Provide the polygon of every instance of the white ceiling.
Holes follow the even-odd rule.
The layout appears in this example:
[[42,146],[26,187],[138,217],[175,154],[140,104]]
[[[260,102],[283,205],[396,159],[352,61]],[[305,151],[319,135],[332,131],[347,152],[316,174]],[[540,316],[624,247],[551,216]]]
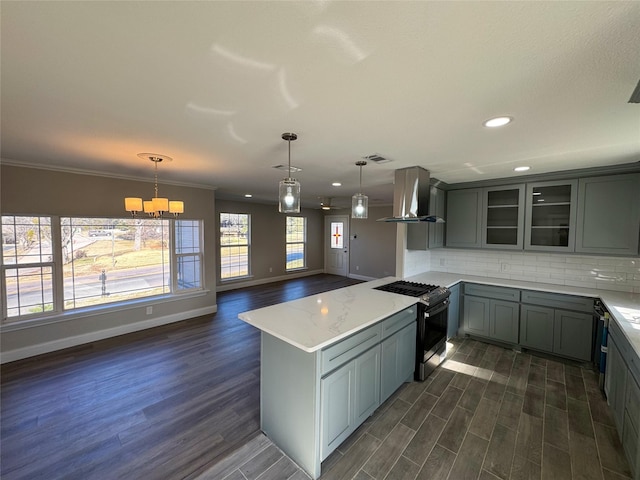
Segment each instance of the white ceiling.
[[[136,156],[143,151],[173,156],[174,162],[160,164],[160,183],[186,183],[216,187],[222,198],[235,198],[251,192],[257,201],[276,201],[278,180],[287,175],[271,166],[287,162],[287,145],[280,135],[293,130],[300,138],[291,144],[292,164],[303,169],[296,177],[302,182],[303,206],[318,206],[318,196],[332,197],[333,205],[346,204],[358,188],[358,160],[374,152],[393,161],[385,164],[370,164],[363,168],[363,190],[374,203],[391,203],[393,169],[419,165],[431,171],[432,177],[451,183],[515,176],[512,167],[529,164],[536,173],[640,161],[640,105],[627,103],[640,77],[640,2],[387,2],[305,1],[216,2],[94,1],[62,2],[2,1],[1,9],[1,116],[3,161],[97,172],[152,180],[153,164]],[[516,121],[501,129],[486,129],[481,122],[496,115],[512,115]],[[331,187],[332,181],[343,181],[343,187]]]

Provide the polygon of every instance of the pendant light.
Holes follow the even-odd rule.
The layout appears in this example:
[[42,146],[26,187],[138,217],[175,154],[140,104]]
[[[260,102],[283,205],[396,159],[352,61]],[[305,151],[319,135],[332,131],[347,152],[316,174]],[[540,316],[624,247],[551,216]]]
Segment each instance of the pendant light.
[[368,164],[366,161],[358,161],[355,165],[360,167],[360,186],[359,193],[353,195],[352,200],[352,212],[351,217],[355,219],[368,219],[368,197],[362,193],[362,167]]
[[295,141],[298,136],[294,133],[282,133],[282,139],[288,141],[288,177],[280,181],[279,186],[279,213],[300,213],[300,183],[295,179],[291,177],[291,141]]
[[171,157],[149,153],[139,153],[138,157],[152,161],[155,165],[154,186],[154,197],[150,200],[144,202],[142,198],[134,197],[129,197],[125,198],[125,209],[135,216],[137,212],[143,211],[152,217],[157,218],[162,217],[163,213],[168,212],[177,217],[179,214],[184,213],[184,201],[169,200],[168,198],[158,197],[158,164],[163,161],[172,161]]

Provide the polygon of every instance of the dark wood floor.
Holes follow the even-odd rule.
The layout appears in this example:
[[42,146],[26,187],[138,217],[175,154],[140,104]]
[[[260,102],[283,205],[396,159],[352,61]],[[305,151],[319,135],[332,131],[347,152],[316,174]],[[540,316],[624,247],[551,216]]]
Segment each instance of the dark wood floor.
[[3,365],[1,369],[1,418],[0,475],[4,480],[25,479],[174,479],[193,478],[256,435],[259,430],[259,331],[237,319],[237,313],[354,284],[359,281],[330,275],[318,275],[257,287],[219,293],[217,314],[185,321]]

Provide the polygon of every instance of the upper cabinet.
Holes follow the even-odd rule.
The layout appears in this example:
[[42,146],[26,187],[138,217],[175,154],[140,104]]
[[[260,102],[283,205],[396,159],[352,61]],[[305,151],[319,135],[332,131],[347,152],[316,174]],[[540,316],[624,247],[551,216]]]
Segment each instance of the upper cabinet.
[[[418,223],[407,223],[407,249],[412,250],[423,250],[442,247],[444,246],[444,228],[445,224],[441,223],[420,222]],[[428,213],[445,219],[445,191],[431,185]]]
[[482,224],[483,228],[482,248],[523,249],[524,205],[524,184],[505,187],[497,187],[485,188],[483,192],[484,215]]
[[563,251],[568,252],[574,251],[575,237],[577,186],[577,180],[569,181],[544,182],[527,184],[525,237],[524,248],[530,250]]
[[472,189],[452,190],[447,193],[446,236],[446,245],[450,247],[477,248],[482,246],[482,218],[483,188]]
[[579,193],[577,215],[577,226],[575,251],[587,253],[630,255],[637,255],[639,245],[640,207],[640,174],[630,174],[579,179]]
[[451,190],[447,192],[446,227],[446,243],[447,247],[506,249],[536,251],[571,252],[610,255],[638,255],[640,244],[640,172],[557,181],[538,182],[491,187]]
[[447,201],[446,230],[446,242],[448,247],[478,248],[523,249],[524,201],[524,184],[510,186],[492,187],[449,191]]

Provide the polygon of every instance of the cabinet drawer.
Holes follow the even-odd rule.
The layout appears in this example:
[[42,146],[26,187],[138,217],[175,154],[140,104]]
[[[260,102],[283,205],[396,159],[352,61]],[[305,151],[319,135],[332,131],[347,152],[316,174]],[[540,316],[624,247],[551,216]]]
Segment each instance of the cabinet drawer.
[[331,371],[361,354],[381,341],[382,322],[381,322],[357,333],[321,351],[321,374],[323,375]]
[[382,338],[384,339],[388,337],[408,325],[417,320],[417,306],[412,306],[385,319],[382,323]]
[[626,399],[625,404],[626,412],[636,431],[638,431],[640,424],[640,389],[631,375],[627,379]]
[[471,295],[488,298],[492,298],[502,300],[520,302],[520,290],[510,288],[466,283],[464,285],[464,295]]
[[543,292],[523,290],[522,293],[522,303],[546,306],[546,307],[559,308],[570,310],[592,313],[594,302],[593,298]]
[[612,319],[609,324],[609,335],[615,339],[615,343],[624,362],[631,368],[634,360],[635,360],[635,366],[638,367],[638,361],[636,355],[624,334],[618,324]]

